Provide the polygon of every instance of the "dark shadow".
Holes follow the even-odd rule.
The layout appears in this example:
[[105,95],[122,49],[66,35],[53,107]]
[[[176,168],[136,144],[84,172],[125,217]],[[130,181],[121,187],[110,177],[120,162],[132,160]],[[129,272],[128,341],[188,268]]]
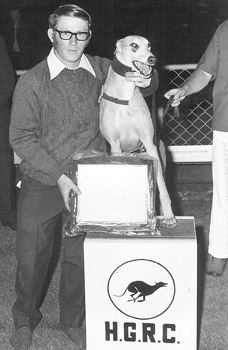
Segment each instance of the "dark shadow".
[[59,216],[56,225],[54,238],[53,245],[52,255],[47,273],[43,290],[41,299],[40,300],[39,306],[40,308],[43,303],[46,295],[52,279],[54,273],[59,261],[60,257],[61,250],[62,232],[62,218],[60,214]]
[[207,252],[207,243],[205,235],[205,230],[204,226],[196,226],[197,248],[197,345],[198,343],[197,349],[199,346],[200,334],[202,315],[202,308],[204,296],[205,276],[205,268]]
[[[184,215],[183,208],[181,204],[181,200],[178,196],[178,192],[177,183],[175,180],[177,178],[176,173],[176,167],[174,163],[170,161],[167,161],[165,177],[166,179],[166,183],[167,189],[169,193],[172,204],[172,208],[175,216],[182,216]],[[167,149],[166,148],[167,159],[169,159],[171,157],[168,153]]]

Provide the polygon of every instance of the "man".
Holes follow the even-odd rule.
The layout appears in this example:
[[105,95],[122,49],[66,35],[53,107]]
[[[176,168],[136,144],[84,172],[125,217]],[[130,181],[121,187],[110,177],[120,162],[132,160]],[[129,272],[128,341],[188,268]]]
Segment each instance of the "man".
[[168,98],[174,94],[174,101],[172,106],[177,106],[187,96],[203,89],[208,84],[210,80],[215,80],[213,90],[213,142],[212,153],[213,191],[213,195],[209,236],[209,242],[206,271],[208,274],[216,277],[222,275],[227,263],[228,253],[228,162],[228,69],[228,43],[227,39],[228,33],[228,21],[224,21],[217,29],[200,61],[199,62],[196,69],[187,81],[180,88],[171,90],[166,93],[164,97]]
[[0,195],[0,220],[2,225],[11,227],[14,231],[16,228],[16,203],[14,186],[13,153],[9,143],[10,106],[11,100],[15,85],[14,73],[5,44],[3,37],[0,33]]
[[[20,166],[23,176],[18,207],[18,228],[16,246],[17,267],[16,280],[16,289],[17,299],[13,306],[13,315],[15,331],[10,340],[15,349],[29,349],[32,343],[32,332],[41,320],[40,306],[49,263],[52,251],[56,223],[60,215],[66,215],[66,208],[69,212],[69,194],[71,190],[79,194],[80,190],[68,175],[74,153],[87,149],[101,150],[101,139],[99,131],[99,115],[98,98],[110,64],[110,60],[97,57],[93,57],[83,54],[92,35],[91,28],[91,19],[88,13],[76,5],[62,5],[49,18],[48,36],[53,45],[52,49],[48,57],[21,77],[16,87],[13,102],[10,136],[12,146],[17,154],[22,160]],[[83,332],[81,328],[85,314],[84,297],[83,245],[84,239],[83,234],[74,239],[63,239],[63,253],[61,273],[59,298],[60,308],[60,327],[78,346]],[[130,72],[125,78],[136,82],[138,86],[144,88],[149,86],[151,81]]]

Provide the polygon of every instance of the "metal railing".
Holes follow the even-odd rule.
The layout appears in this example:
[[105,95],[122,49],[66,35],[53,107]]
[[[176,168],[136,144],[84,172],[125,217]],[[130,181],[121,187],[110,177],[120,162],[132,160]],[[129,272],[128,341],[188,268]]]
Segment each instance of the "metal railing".
[[[175,162],[211,162],[212,130],[211,126],[213,114],[212,93],[212,85],[211,83],[199,93],[193,95],[185,98],[179,108],[179,117],[174,116],[174,109],[170,108],[163,121],[163,136],[162,138],[170,154],[171,159]],[[165,66],[166,86],[166,90],[167,90],[181,86],[188,78],[196,67],[196,64],[170,65]]]

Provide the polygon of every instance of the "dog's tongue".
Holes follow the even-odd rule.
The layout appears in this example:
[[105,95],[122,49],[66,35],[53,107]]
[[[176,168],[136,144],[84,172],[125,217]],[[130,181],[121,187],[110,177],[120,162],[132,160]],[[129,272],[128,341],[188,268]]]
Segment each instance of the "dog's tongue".
[[141,74],[147,76],[151,75],[152,71],[152,67],[149,65],[143,63],[139,61],[134,61],[133,63],[134,65]]

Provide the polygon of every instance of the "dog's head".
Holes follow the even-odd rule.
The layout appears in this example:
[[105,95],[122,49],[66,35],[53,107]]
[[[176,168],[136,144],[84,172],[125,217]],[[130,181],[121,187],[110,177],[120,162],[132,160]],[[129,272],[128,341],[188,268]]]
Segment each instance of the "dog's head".
[[126,65],[137,71],[145,77],[151,76],[153,68],[156,62],[156,58],[151,51],[151,46],[148,40],[144,37],[135,35],[136,36],[128,36],[124,38],[117,41],[116,45],[116,49],[115,53],[118,60],[125,65]]

